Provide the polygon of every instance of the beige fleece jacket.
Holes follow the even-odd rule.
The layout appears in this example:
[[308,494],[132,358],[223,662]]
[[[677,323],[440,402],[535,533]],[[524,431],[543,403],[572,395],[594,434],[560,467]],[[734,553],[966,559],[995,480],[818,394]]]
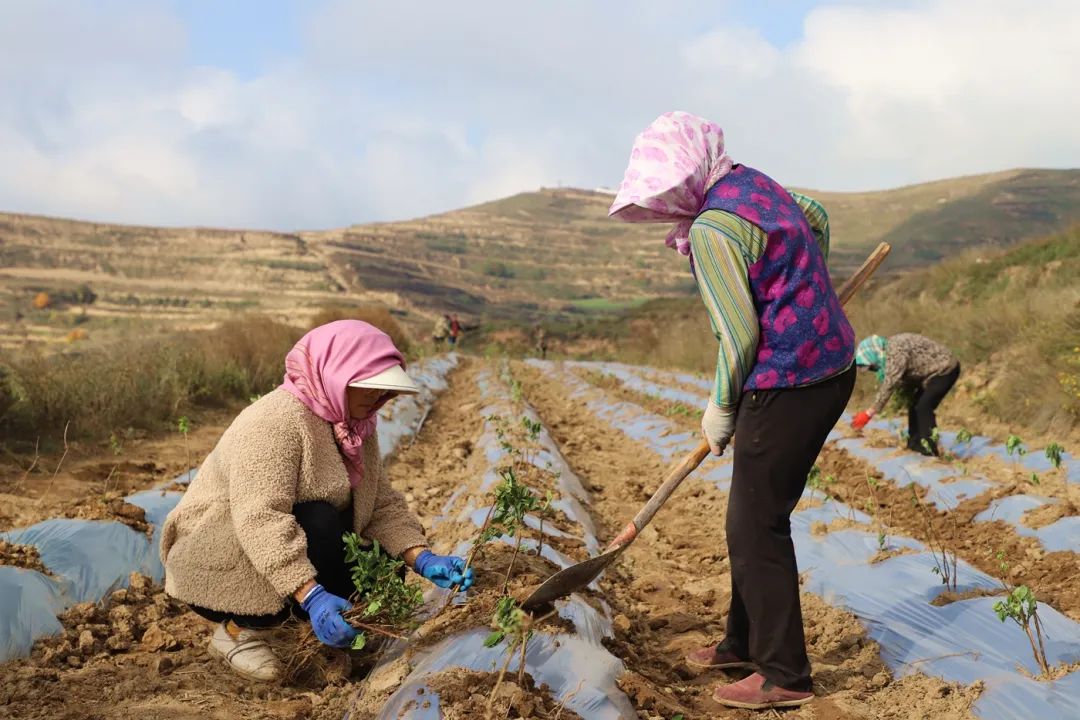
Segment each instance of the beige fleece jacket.
[[392,488],[386,475],[375,436],[364,442],[365,477],[355,490],[351,489],[344,461],[334,439],[332,427],[285,390],[277,389],[246,408],[231,424],[204,462],[183,498],[169,514],[163,526],[160,553],[166,571],[165,590],[173,598],[208,609],[247,615],[272,614],[282,610],[288,597],[317,573],[307,558],[306,536],[291,513],[293,504],[321,500],[344,510],[352,500],[355,532],[370,540],[377,540],[392,556],[399,556],[408,548],[427,544],[423,529],[400,493]]

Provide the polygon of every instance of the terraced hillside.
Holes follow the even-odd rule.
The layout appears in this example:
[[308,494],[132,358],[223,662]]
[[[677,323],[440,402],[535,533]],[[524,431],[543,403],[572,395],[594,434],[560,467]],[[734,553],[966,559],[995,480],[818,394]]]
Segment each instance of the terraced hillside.
[[[615,309],[658,297],[685,295],[693,291],[685,264],[662,246],[663,227],[618,224],[605,217],[610,195],[574,189],[544,189],[461,210],[403,222],[362,225],[327,231],[280,232],[193,228],[158,228],[98,224],[22,215],[0,215],[0,346],[71,337],[78,330],[96,337],[126,326],[203,327],[239,310],[256,310],[284,319],[302,318],[327,305],[373,301],[389,306],[407,322],[426,327],[437,312],[456,311],[468,319],[521,320]],[[1000,246],[1080,221],[1080,170],[1017,170],[871,193],[816,193],[830,207],[834,240],[833,266],[844,277],[877,241],[888,240],[896,247],[885,271],[925,265],[965,247]],[[81,301],[88,287],[96,298],[92,304]],[[33,303],[44,292],[46,302]]]

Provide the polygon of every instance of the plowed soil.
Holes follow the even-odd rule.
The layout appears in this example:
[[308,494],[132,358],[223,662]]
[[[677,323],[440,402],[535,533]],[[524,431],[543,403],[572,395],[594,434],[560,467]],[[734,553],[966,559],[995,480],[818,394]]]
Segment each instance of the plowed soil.
[[[334,671],[285,684],[257,684],[237,677],[205,651],[211,625],[164,595],[160,588],[139,577],[98,606],[76,606],[63,617],[64,635],[38,642],[31,657],[0,665],[0,716],[14,718],[189,719],[200,718],[322,718],[371,720],[407,674],[409,652],[370,675],[371,662],[344,662]],[[607,647],[627,668],[619,682],[642,719],[753,718],[763,715],[722,708],[710,699],[714,688],[741,675],[691,670],[682,660],[686,652],[722,636],[730,593],[729,567],[723,529],[727,495],[708,483],[690,478],[601,582],[602,598],[611,606],[614,634]],[[782,713],[785,718],[827,719],[969,718],[980,687],[958,687],[918,673],[896,680],[855,617],[806,592],[801,601],[818,696],[809,705]],[[559,382],[526,365],[513,364],[514,375],[523,382],[525,400],[533,406],[592,497],[591,511],[601,543],[611,538],[657,486],[666,469],[658,456],[594,415]],[[414,443],[405,442],[388,464],[391,478],[420,517],[436,550],[447,553],[471,529],[455,520],[435,523],[454,492],[475,482],[484,462],[475,449],[484,423],[475,375],[493,363],[468,359],[451,376],[451,388],[441,396]],[[996,563],[986,548],[1004,549],[1017,569],[1014,581],[1030,582],[1050,604],[1080,620],[1075,554],[1046,552],[1002,523],[974,524],[968,521],[990,498],[971,499],[955,511],[957,522],[939,522],[964,559],[989,572]],[[47,491],[49,473],[32,472],[30,492],[20,496],[18,472],[5,486],[9,497],[22,497],[0,522],[0,530],[44,517],[91,512],[102,503],[102,489],[104,461],[83,457]],[[496,548],[478,560],[479,584],[468,605],[452,608],[421,627],[413,647],[423,647],[466,627],[485,626],[501,587],[506,548]],[[446,718],[484,718],[495,674],[451,670],[430,679]],[[497,718],[575,718],[573,713],[527,675],[521,684],[511,672],[491,704]],[[819,460],[824,471],[838,477],[829,494],[858,508],[864,507],[866,466],[840,450],[830,449]],[[920,538],[925,521],[911,509],[910,492],[881,483],[879,516],[898,532]],[[182,470],[174,455],[187,452],[179,438],[172,439],[174,459],[139,474],[139,461],[117,491],[127,492],[156,484]],[[634,400],[687,429],[700,422],[662,402],[604,386],[612,399]],[[511,587],[518,590],[551,572],[551,565],[533,555],[523,556]],[[201,458],[217,438],[206,425],[192,450]],[[92,480],[78,481],[76,470],[96,467]],[[1049,510],[1030,520],[1045,523]],[[5,558],[24,557],[12,549]]]

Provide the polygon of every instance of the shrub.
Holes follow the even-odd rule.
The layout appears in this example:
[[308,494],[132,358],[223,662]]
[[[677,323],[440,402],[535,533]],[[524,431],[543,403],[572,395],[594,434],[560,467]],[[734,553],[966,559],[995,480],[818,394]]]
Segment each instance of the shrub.
[[501,261],[489,261],[484,264],[483,269],[483,274],[494,277],[507,279],[514,278],[516,274],[514,268]]
[[378,328],[390,336],[396,347],[404,354],[408,356],[414,351],[413,344],[408,333],[386,307],[374,305],[358,305],[351,307],[338,306],[323,308],[312,317],[310,324],[312,328],[339,320],[352,319],[364,321]]

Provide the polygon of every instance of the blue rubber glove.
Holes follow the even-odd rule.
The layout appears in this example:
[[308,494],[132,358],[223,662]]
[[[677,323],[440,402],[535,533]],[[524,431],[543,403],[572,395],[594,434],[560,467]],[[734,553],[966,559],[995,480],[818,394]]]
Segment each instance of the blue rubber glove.
[[321,584],[316,584],[301,603],[301,607],[308,613],[314,633],[321,642],[329,646],[341,648],[349,647],[357,633],[343,617],[342,613],[352,608],[348,601],[329,592]]
[[465,562],[462,558],[455,556],[444,556],[435,554],[428,550],[424,550],[417,557],[414,564],[414,571],[441,588],[448,588],[457,585],[464,591],[473,585],[474,575],[472,568],[465,569]]

